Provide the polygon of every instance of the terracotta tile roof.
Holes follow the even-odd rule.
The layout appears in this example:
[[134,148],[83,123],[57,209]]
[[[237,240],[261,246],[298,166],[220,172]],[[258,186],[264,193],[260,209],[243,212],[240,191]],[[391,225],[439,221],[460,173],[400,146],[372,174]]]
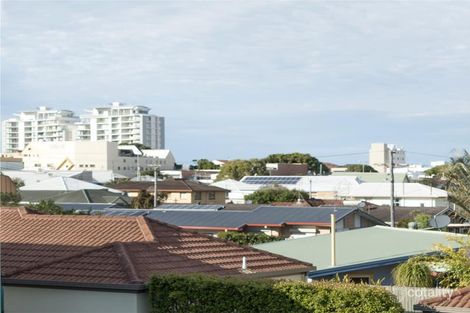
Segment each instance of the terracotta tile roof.
[[[215,238],[182,230],[177,227],[142,217],[72,216],[56,216],[31,214],[24,209],[2,208],[0,233],[2,262],[2,275],[6,283],[14,281],[37,281],[58,283],[124,285],[143,285],[153,273],[208,273],[224,276],[250,275],[257,276],[284,275],[307,272],[313,268],[310,264],[262,251],[249,247],[244,247]],[[241,268],[242,256],[247,258],[248,271],[243,272]]]
[[447,312],[447,308],[453,312],[470,312],[470,287],[460,289],[456,290],[446,296],[442,296],[430,298],[423,300],[419,302],[420,310],[425,308],[429,308],[437,310],[438,312],[442,311]]

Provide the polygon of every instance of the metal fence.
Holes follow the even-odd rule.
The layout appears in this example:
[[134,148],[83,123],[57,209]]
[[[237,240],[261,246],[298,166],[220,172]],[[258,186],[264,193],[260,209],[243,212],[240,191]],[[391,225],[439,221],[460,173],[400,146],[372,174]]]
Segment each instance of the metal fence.
[[414,311],[413,306],[422,300],[428,298],[450,294],[454,289],[440,288],[424,288],[410,287],[388,286],[382,286],[396,296],[402,305],[406,312],[421,312],[419,311]]

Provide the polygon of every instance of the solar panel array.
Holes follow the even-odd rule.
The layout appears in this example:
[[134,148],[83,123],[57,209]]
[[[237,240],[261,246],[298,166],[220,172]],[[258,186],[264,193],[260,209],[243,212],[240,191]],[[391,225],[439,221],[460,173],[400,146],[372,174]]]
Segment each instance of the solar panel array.
[[242,182],[247,184],[264,185],[272,185],[277,184],[290,185],[294,185],[298,183],[301,179],[301,177],[295,176],[252,176],[248,177],[245,177],[242,181]]

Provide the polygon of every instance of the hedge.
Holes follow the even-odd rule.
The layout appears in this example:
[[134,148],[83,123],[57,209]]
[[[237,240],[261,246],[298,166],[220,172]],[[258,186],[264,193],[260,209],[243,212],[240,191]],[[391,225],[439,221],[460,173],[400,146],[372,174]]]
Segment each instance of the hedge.
[[263,233],[253,233],[235,232],[229,231],[231,232],[219,232],[217,235],[218,238],[233,242],[242,245],[252,245],[277,241],[284,240],[279,237],[270,236]]
[[153,276],[149,283],[149,299],[152,313],[275,313],[283,313],[287,312],[298,313],[348,313],[352,312],[363,313],[400,313],[404,312],[396,297],[385,290],[377,286],[359,285],[351,283],[341,283],[329,281],[311,283],[288,281],[256,280],[214,277],[197,275],[183,276],[167,275],[165,276]]

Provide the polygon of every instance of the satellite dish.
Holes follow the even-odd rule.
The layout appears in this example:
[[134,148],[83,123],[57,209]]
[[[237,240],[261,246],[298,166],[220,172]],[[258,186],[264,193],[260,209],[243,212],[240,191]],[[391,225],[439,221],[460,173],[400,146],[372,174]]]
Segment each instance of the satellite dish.
[[357,204],[357,208],[361,209],[365,207],[366,207],[366,202],[364,201],[362,201]]
[[440,215],[434,217],[430,220],[429,225],[432,228],[438,228],[438,229],[446,227],[450,222],[451,221],[449,216],[445,215]]

